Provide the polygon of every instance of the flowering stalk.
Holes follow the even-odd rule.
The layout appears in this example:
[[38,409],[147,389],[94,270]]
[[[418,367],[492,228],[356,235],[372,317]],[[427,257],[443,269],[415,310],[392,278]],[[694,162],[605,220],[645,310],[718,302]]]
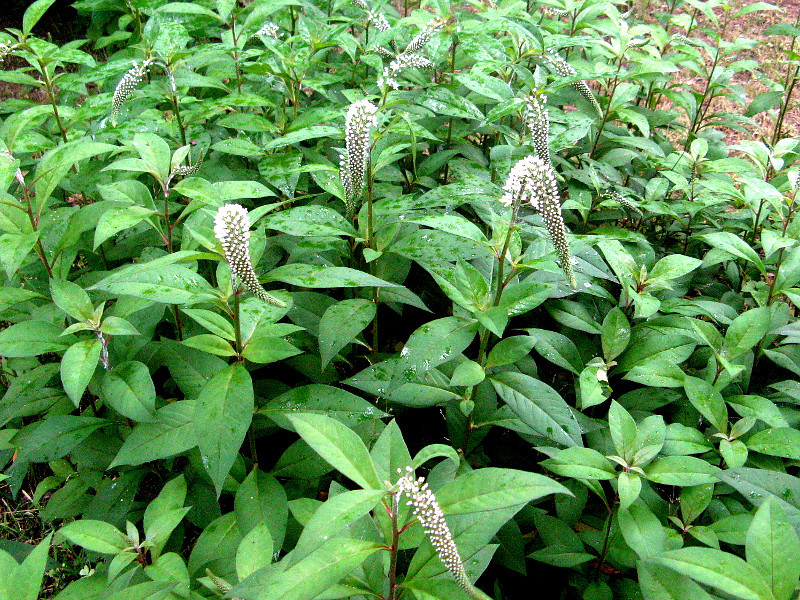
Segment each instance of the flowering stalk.
[[547,101],[547,95],[539,95],[533,93],[525,99],[525,109],[523,120],[531,134],[537,155],[544,161],[549,164],[551,160],[549,148],[549,136],[550,124],[549,113],[545,106]]
[[[410,500],[406,503],[413,507],[413,512],[438,555],[441,561],[453,577],[458,585],[471,597],[477,600],[487,600],[488,596],[471,584],[451,532],[448,526],[441,508],[433,493],[429,488],[423,477],[414,478],[412,467],[406,467],[406,474],[398,480],[397,485],[399,489],[398,495],[403,492]],[[398,469],[399,474],[403,472]]]
[[[550,51],[543,56],[560,77],[573,77],[577,75],[577,71],[564,59],[554,51]],[[585,81],[581,80],[572,83],[571,86],[593,106],[602,117],[603,112],[598,102],[593,93]]]
[[112,102],[112,107],[110,115],[112,122],[116,123],[116,119],[119,115],[123,104],[132,94],[147,74],[150,66],[153,62],[153,59],[149,58],[140,63],[136,61],[133,62],[133,66],[125,73],[115,89]]
[[573,289],[577,287],[572,266],[572,259],[566,235],[554,168],[539,156],[531,155],[517,162],[512,168],[504,188],[505,194],[500,198],[501,203],[511,206],[518,202],[529,202],[542,216],[549,234],[561,261],[562,268],[567,276]]
[[266,292],[259,282],[250,259],[249,252],[250,222],[247,210],[239,204],[226,204],[218,209],[215,219],[214,233],[222,245],[225,257],[230,266],[231,273],[253,294],[269,304],[280,307],[286,307],[285,303]]
[[369,100],[361,100],[354,103],[349,107],[345,121],[345,151],[340,160],[340,174],[345,192],[345,201],[348,215],[351,219],[356,212],[363,188],[370,156],[371,131],[377,124],[376,114],[378,109]]

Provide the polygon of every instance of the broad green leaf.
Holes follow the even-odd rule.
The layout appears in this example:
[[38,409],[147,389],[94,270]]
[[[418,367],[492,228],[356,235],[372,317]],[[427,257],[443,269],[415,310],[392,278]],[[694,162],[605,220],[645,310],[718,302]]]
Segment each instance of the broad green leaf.
[[631,335],[631,327],[629,322],[623,311],[619,308],[615,307],[607,314],[602,323],[601,336],[601,340],[603,352],[603,357],[607,362],[615,359],[626,349],[629,343]]
[[356,433],[339,422],[327,416],[312,414],[296,414],[287,416],[292,425],[301,437],[324,459],[332,466],[363,488],[382,489],[382,485],[379,480],[366,447]]
[[364,272],[346,267],[329,267],[297,263],[293,263],[278,267],[272,270],[262,279],[266,281],[278,281],[307,288],[369,287],[401,287],[396,284],[378,278]]
[[637,570],[639,583],[644,600],[686,600],[690,598],[694,600],[712,600],[711,596],[699,585],[691,579],[653,561],[639,561]]
[[322,414],[336,419],[350,426],[356,425],[367,420],[385,417],[387,413],[379,410],[371,403],[358,396],[340,388],[319,384],[311,384],[306,386],[295,387],[271,401],[256,412],[269,417],[285,428],[292,428],[286,416],[296,412]]
[[659,556],[667,548],[667,536],[664,528],[658,518],[645,504],[635,503],[626,509],[620,509],[618,513],[618,522],[620,530],[628,546],[638,554],[640,558],[651,558]]
[[88,294],[78,285],[70,281],[64,280],[50,279],[50,291],[53,302],[67,314],[77,320],[87,320],[91,318],[94,309]]
[[231,594],[248,598],[252,600],[311,600],[338,582],[381,547],[377,544],[364,540],[344,538],[334,538],[326,541],[319,547],[296,564],[281,572],[264,569],[255,572],[231,590]]
[[511,336],[501,340],[492,348],[487,359],[486,366],[487,369],[492,367],[503,366],[516,362],[524,357],[528,356],[537,341],[529,336]]
[[212,300],[218,296],[205,279],[197,273],[185,267],[175,264],[163,264],[160,260],[124,266],[89,288],[107,292],[118,296],[129,295],[147,300],[169,304],[181,304]]
[[566,326],[576,330],[591,334],[600,334],[602,330],[596,319],[592,316],[585,306],[575,301],[567,300],[558,300],[546,305],[547,310],[554,319],[560,323]]
[[765,578],[771,589],[776,600],[788,600],[794,595],[800,573],[800,563],[797,559],[800,554],[800,540],[792,525],[776,500],[768,498],[758,509],[747,532],[746,545],[747,563],[755,568]]
[[684,389],[688,398],[691,403],[719,432],[727,433],[728,427],[728,418],[726,405],[719,391],[718,391],[706,381],[695,377],[686,376],[684,380]]
[[527,375],[513,372],[500,372],[489,377],[498,394],[511,408],[524,424],[531,428],[531,432],[565,446],[577,446],[582,445],[580,428],[572,410],[556,391],[546,384]]
[[237,577],[241,580],[245,578],[254,572],[270,564],[272,560],[273,550],[273,541],[268,526],[263,521],[259,523],[244,536],[238,547],[236,555],[236,569]]
[[691,486],[716,482],[715,476],[719,473],[720,469],[704,460],[690,456],[667,456],[656,459],[644,469],[648,480],[664,485]]
[[301,535],[293,551],[292,564],[297,563],[319,546],[327,539],[340,536],[347,537],[348,527],[356,521],[374,509],[386,494],[383,490],[353,490],[336,495],[321,504],[309,521],[305,525]]
[[254,396],[252,380],[249,373],[241,363],[234,363],[213,377],[204,387],[197,400],[195,414],[195,434],[204,467],[214,483],[218,496],[221,492],[222,486],[234,462],[251,422],[254,409]]
[[771,309],[767,307],[761,307],[746,311],[736,318],[729,326],[725,335],[725,340],[728,351],[727,358],[734,359],[755,346],[771,330]]
[[775,456],[796,460],[800,460],[800,433],[797,429],[786,427],[772,428],[759,431],[746,440],[746,445],[749,450]]
[[635,421],[627,411],[618,403],[612,400],[608,414],[608,421],[611,438],[618,456],[623,457],[630,466],[636,447],[638,429]]
[[702,584],[713,587],[742,600],[775,600],[771,590],[761,573],[754,567],[735,555],[712,548],[690,547],[665,552],[654,558],[655,561]]
[[50,352],[57,352],[65,350],[70,344],[70,340],[65,337],[60,337],[63,329],[49,322],[33,320],[27,320],[8,327],[0,332],[0,355],[7,357],[30,357]]
[[153,421],[138,424],[128,436],[109,467],[120,465],[137,465],[182,453],[197,445],[195,430],[195,400],[185,400],[171,403],[157,410]]
[[571,447],[559,451],[550,458],[541,462],[542,466],[559,475],[572,478],[594,480],[608,480],[616,478],[617,474],[612,463],[598,451],[591,448]]
[[557,332],[540,329],[526,329],[527,333],[535,340],[534,347],[540,355],[549,361],[559,366],[568,370],[577,375],[582,371],[585,365],[575,344],[566,336]]
[[14,600],[36,600],[40,597],[39,593],[48,560],[48,553],[53,535],[51,532],[41,541],[34,548],[16,569],[16,576],[9,583],[14,595]]
[[266,217],[260,223],[269,229],[273,229],[288,234],[298,236],[354,236],[359,235],[347,219],[333,209],[316,205],[294,207]]
[[143,363],[136,361],[130,361],[118,364],[104,374],[101,387],[104,401],[115,410],[124,416],[139,422],[153,420],[155,410],[156,390],[148,369]]
[[519,470],[488,467],[471,471],[463,474],[437,492],[437,497],[442,508],[446,515],[456,515],[486,511],[500,510],[515,507],[520,508],[529,502],[551,494],[571,494],[564,486],[546,476]]
[[65,352],[61,362],[61,377],[65,392],[77,407],[98,365],[102,348],[102,344],[98,339],[92,340],[83,340],[75,343]]
[[698,236],[713,248],[722,250],[734,256],[745,260],[755,265],[762,273],[766,273],[765,266],[755,250],[748,245],[741,237],[729,232],[715,232]]
[[420,327],[411,335],[401,351],[396,363],[394,380],[413,381],[426,372],[448,361],[457,356],[467,348],[474,338],[478,328],[476,321],[452,317],[446,317],[430,321]]
[[366,328],[374,319],[377,311],[375,303],[362,299],[351,299],[342,301],[328,307],[320,320],[318,341],[323,369],[339,351],[354,340],[358,334]]
[[23,16],[22,29],[25,34],[29,34],[44,14],[56,0],[37,0],[28,6]]
[[26,439],[17,457],[18,461],[47,462],[61,458],[70,452],[96,430],[108,424],[105,419],[85,416],[63,415],[53,415],[46,418],[37,425],[32,435]]
[[242,534],[247,534],[261,522],[265,523],[269,529],[275,550],[282,547],[286,530],[288,515],[288,509],[286,492],[279,482],[272,476],[255,467],[238,487],[234,500],[234,508],[239,529]]
[[698,268],[703,263],[699,259],[677,254],[663,257],[653,267],[649,274],[651,280],[659,279],[670,280],[677,279],[685,275]]
[[204,575],[206,567],[219,577],[235,576],[235,560],[236,552],[243,538],[238,526],[236,517],[233,512],[228,512],[207,525],[196,541],[189,558],[188,569],[191,576],[198,577]]
[[131,545],[126,536],[111,524],[101,521],[86,519],[82,519],[68,524],[60,529],[59,533],[71,542],[91,551],[106,554],[115,554]]

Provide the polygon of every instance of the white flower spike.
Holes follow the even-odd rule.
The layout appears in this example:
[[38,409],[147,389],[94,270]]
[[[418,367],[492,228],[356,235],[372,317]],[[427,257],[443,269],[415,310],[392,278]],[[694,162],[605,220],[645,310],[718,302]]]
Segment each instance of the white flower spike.
[[359,100],[351,105],[348,110],[345,121],[345,152],[340,161],[340,173],[345,192],[345,200],[350,217],[354,214],[363,189],[371,147],[371,130],[377,126],[377,107],[367,100]]
[[[488,597],[472,585],[466,572],[460,555],[439,503],[423,477],[414,478],[412,467],[406,467],[406,473],[396,482],[400,493],[404,493],[410,500],[406,503],[413,507],[413,513],[417,518],[442,562],[462,589],[473,598],[483,600]],[[403,472],[398,468],[398,474]]]
[[112,102],[112,107],[110,115],[114,122],[119,115],[123,104],[132,94],[148,72],[153,60],[147,59],[139,63],[134,61],[132,68],[125,73],[115,89]]
[[505,193],[499,201],[509,207],[517,203],[528,202],[541,214],[551,239],[558,253],[562,268],[567,276],[573,289],[578,288],[572,268],[573,264],[560,205],[558,188],[554,169],[550,163],[539,156],[531,155],[519,161],[512,167],[504,189]]
[[253,294],[269,304],[280,307],[286,307],[285,303],[266,292],[259,282],[254,270],[249,254],[250,221],[247,210],[239,204],[226,204],[219,208],[215,217],[214,233],[221,244],[232,274]]

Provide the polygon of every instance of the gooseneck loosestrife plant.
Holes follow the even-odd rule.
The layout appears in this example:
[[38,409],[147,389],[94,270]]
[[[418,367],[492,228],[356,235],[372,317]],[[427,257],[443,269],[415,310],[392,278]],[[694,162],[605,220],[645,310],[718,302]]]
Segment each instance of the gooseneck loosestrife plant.
[[29,1],[19,27],[0,32],[0,81],[13,96],[0,101],[0,495],[4,507],[0,556],[0,599],[19,600],[134,599],[354,600],[683,599],[798,600],[800,420],[800,222],[797,217],[799,141],[794,132],[800,14],[761,2],[627,2],[567,0],[382,0],[76,1],[90,28],[73,41],[44,30],[54,0]]

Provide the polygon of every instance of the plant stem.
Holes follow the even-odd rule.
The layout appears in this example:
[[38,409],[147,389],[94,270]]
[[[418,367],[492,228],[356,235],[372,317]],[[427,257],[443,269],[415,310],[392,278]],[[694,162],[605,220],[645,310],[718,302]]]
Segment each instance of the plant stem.
[[240,65],[240,60],[238,46],[238,36],[236,30],[236,19],[235,15],[231,15],[231,32],[234,49],[233,50],[233,54],[236,76],[237,91],[241,94],[242,75]]
[[234,292],[234,309],[233,314],[235,341],[235,348],[238,361],[244,360],[242,356],[243,346],[241,332],[240,309],[240,299],[241,291],[237,288]]
[[609,509],[609,514],[601,552],[598,558],[594,574],[596,580],[598,577],[608,551],[608,547],[610,539],[610,534],[613,521],[614,511],[617,504],[616,499]]
[[58,106],[54,88],[49,74],[47,69],[47,65],[40,59],[38,61],[41,71],[43,79],[50,102],[52,106],[57,125],[60,131],[62,139],[65,143],[68,141],[67,137],[67,133],[62,121],[58,110]]
[[389,579],[389,592],[387,600],[395,600],[396,596],[396,579],[399,538],[400,533],[398,526],[399,501],[400,492],[392,495],[392,507],[390,513],[392,528],[392,540],[390,548],[390,561],[388,577]]

